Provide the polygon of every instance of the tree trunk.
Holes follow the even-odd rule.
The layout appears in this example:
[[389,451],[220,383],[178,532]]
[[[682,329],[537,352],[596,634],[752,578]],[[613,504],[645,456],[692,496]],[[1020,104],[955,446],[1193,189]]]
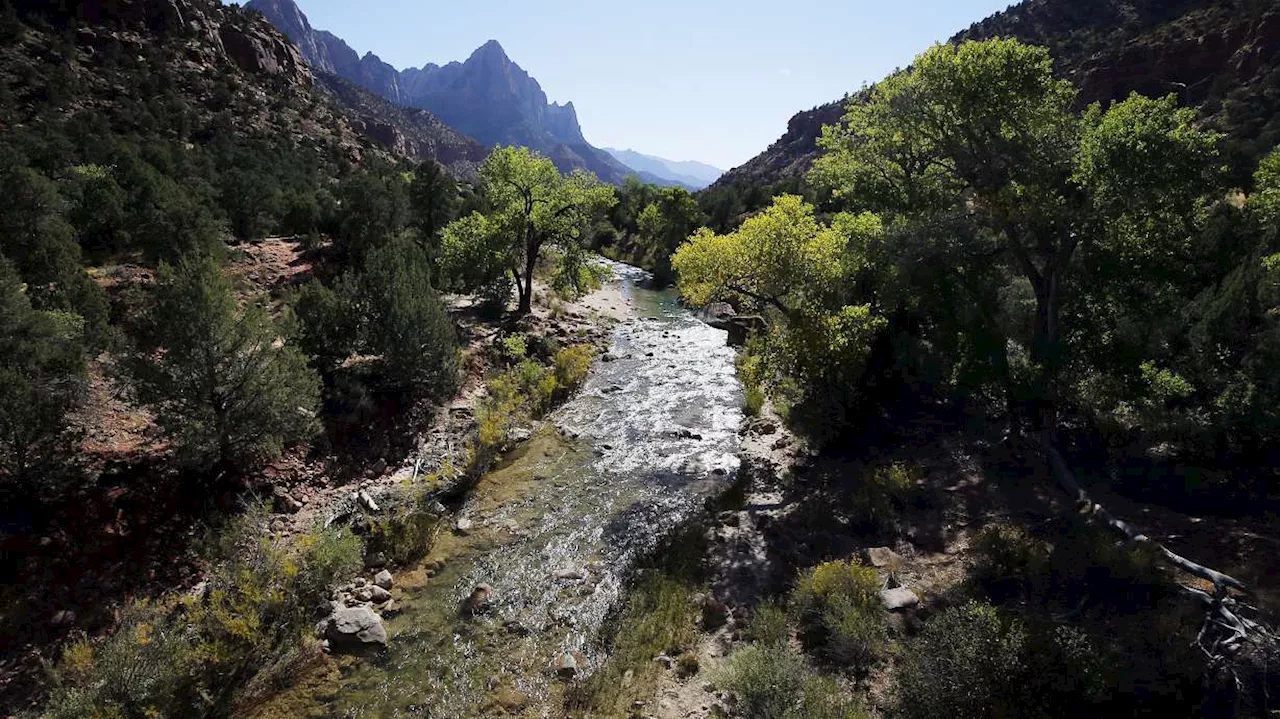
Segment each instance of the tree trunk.
[[510,271],[517,290],[517,304],[518,308],[522,308],[529,304],[526,298],[526,290],[522,280],[521,274],[518,269],[513,267]]
[[530,243],[527,248],[523,273],[523,289],[520,295],[517,315],[526,315],[530,313],[532,308],[532,296],[533,292],[532,283],[539,248],[536,244]]
[[1036,314],[1034,323],[1031,356],[1036,372],[1032,419],[1044,442],[1051,443],[1054,439],[1057,422],[1057,383],[1061,357],[1060,312],[1060,289],[1063,270],[1054,263],[1045,266],[1038,282],[1033,282],[1036,299]]

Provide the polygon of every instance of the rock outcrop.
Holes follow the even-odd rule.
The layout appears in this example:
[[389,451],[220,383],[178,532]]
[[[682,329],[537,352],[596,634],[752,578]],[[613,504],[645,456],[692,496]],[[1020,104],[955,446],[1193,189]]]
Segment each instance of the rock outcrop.
[[444,123],[430,112],[397,105],[375,93],[333,74],[319,74],[316,79],[316,86],[331,96],[347,113],[356,129],[379,146],[393,154],[417,160],[432,159],[448,167],[454,175],[464,179],[473,179],[476,169],[488,152],[484,146]]
[[225,23],[220,26],[218,32],[221,43],[231,61],[246,72],[271,76],[283,76],[296,83],[310,86],[313,80],[310,71],[297,48],[278,33],[272,32],[265,26],[249,23]]
[[[344,116],[315,92],[312,73],[300,50],[260,14],[210,0],[84,0],[75,4],[15,0],[19,18],[40,20],[39,28],[72,28],[76,51],[69,61],[77,82],[74,104],[106,109],[140,101],[125,91],[139,74],[164,78],[173,95],[168,106],[180,105],[196,128],[208,127],[216,120],[229,123],[236,133],[288,143],[303,143],[358,163],[373,143],[362,141]],[[30,52],[29,43],[12,43],[0,48],[0,59],[6,68],[29,66],[34,73],[39,62]],[[128,57],[127,63],[103,63],[103,57]],[[186,139],[198,143],[208,138],[193,136]],[[36,29],[30,39],[44,32]]]

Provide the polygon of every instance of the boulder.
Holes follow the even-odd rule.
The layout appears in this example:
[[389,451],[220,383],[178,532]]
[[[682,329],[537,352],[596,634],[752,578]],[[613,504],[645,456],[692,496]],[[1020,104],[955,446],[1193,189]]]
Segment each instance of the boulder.
[[276,513],[285,514],[294,514],[302,509],[303,504],[289,494],[283,487],[277,486],[273,486],[272,490],[273,500],[273,508]]
[[882,605],[886,610],[895,611],[912,608],[918,605],[919,599],[917,595],[905,587],[898,587],[896,588],[881,590],[878,595]]
[[581,667],[581,662],[576,652],[566,651],[560,654],[553,664],[553,668],[556,674],[562,678],[569,679],[576,677]]
[[699,313],[699,318],[707,324],[717,329],[728,330],[731,318],[737,314],[732,305],[722,302],[714,302],[704,307]]
[[385,590],[390,590],[393,585],[393,576],[388,570],[384,569],[375,575],[373,582],[375,585]]
[[476,586],[464,602],[462,608],[465,615],[474,616],[487,612],[491,606],[491,600],[493,593],[493,587],[488,584],[481,584]]
[[368,600],[375,604],[382,604],[390,600],[392,595],[386,588],[376,585],[366,588],[369,596]]
[[767,330],[767,324],[762,316],[750,315],[746,316],[736,315],[728,320],[726,328],[728,332],[727,345],[733,347],[745,346],[750,336]]
[[554,573],[554,579],[565,581],[584,581],[586,578],[586,573],[581,569],[569,567],[558,570]]
[[474,522],[468,518],[464,517],[459,517],[455,523],[454,528],[456,534],[465,535],[474,528]]
[[710,596],[706,596],[702,602],[701,611],[701,621],[704,631],[715,631],[728,623],[730,616],[730,606]]
[[901,562],[901,557],[888,547],[873,547],[865,550],[866,559],[871,566],[878,568],[895,567],[900,566]]
[[357,495],[357,500],[359,504],[369,511],[375,513],[380,511],[380,507],[366,490],[360,490]]
[[367,607],[338,608],[317,627],[319,635],[329,642],[330,650],[340,652],[353,652],[385,648],[388,641],[388,637],[380,617],[371,609]]

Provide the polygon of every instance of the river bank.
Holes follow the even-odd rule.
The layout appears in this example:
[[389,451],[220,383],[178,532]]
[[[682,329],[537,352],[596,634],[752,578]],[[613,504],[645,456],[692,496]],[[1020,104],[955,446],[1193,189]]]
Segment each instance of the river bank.
[[[90,497],[77,512],[87,520],[60,526],[28,550],[27,577],[10,585],[7,596],[27,595],[7,604],[3,617],[8,630],[0,670],[0,705],[11,711],[37,707],[50,688],[46,666],[57,663],[64,648],[83,637],[104,638],[118,632],[125,617],[138,602],[161,605],[198,595],[216,570],[222,536],[246,508],[262,505],[266,513],[249,512],[275,552],[313,540],[315,527],[348,525],[363,533],[378,525],[389,526],[416,469],[424,476],[447,466],[460,467],[476,433],[475,409],[488,396],[487,381],[493,373],[494,344],[512,334],[564,347],[583,346],[602,352],[614,325],[628,316],[625,300],[613,282],[575,302],[563,302],[540,287],[544,302],[519,323],[483,318],[469,298],[449,298],[462,345],[461,390],[446,406],[408,406],[380,433],[404,432],[389,442],[377,439],[350,447],[292,450],[216,498],[217,506],[181,507],[180,477],[165,462],[166,445],[156,441],[152,419],[115,386],[109,360],[94,366],[95,399],[76,419],[86,425],[85,449],[90,469],[102,476],[85,488]],[[270,240],[245,246],[229,269],[255,292],[279,291],[310,274],[309,253],[294,241]],[[124,288],[148,281],[149,274],[121,268],[103,273]],[[460,472],[446,474],[457,486],[440,483],[438,495],[446,499],[466,485]],[[86,555],[102,570],[84,574],[64,568],[84,565]]]

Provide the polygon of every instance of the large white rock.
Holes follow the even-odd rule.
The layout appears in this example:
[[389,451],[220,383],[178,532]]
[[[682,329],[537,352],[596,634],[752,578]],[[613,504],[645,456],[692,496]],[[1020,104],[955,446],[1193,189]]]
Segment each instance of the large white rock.
[[898,587],[896,588],[881,590],[878,595],[883,607],[889,611],[893,611],[915,607],[919,602],[918,596],[905,587]]
[[346,652],[382,648],[386,646],[388,637],[380,617],[369,607],[358,606],[347,608],[337,608],[327,619],[322,621],[318,629],[322,629],[320,633],[329,643],[331,651]]

